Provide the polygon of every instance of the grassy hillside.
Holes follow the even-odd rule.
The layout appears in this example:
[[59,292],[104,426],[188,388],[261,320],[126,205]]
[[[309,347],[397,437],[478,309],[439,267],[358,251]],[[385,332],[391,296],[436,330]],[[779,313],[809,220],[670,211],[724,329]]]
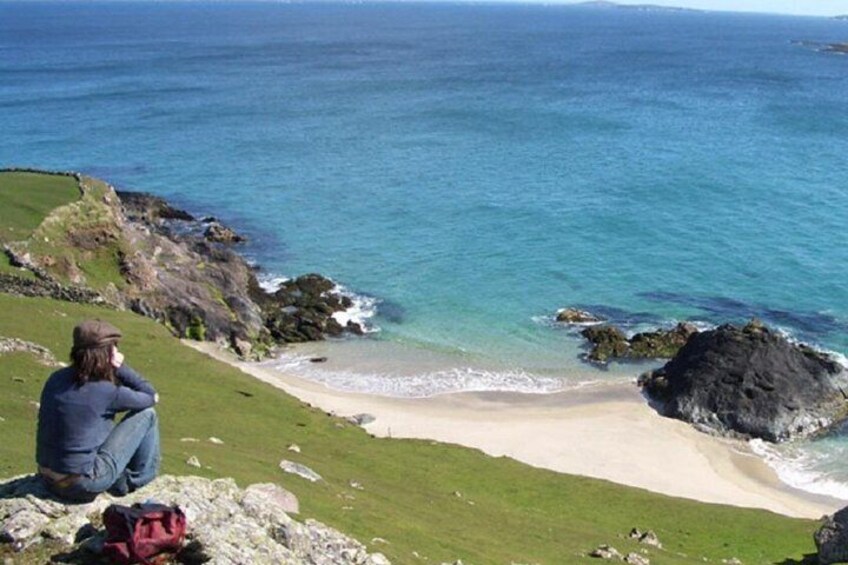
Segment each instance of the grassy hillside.
[[[2,172],[0,178],[0,244],[28,239],[46,216],[52,209],[79,200],[80,194],[76,180],[71,176],[48,175],[24,172]],[[9,272],[25,276],[26,273],[12,267],[6,255],[2,254],[0,258],[0,272]]]
[[[242,485],[270,481],[280,484],[298,495],[303,516],[319,519],[351,535],[400,564],[461,560],[467,564],[560,564],[590,562],[583,554],[605,542],[626,553],[643,549],[625,537],[631,527],[655,530],[665,549],[648,548],[652,564],[713,563],[736,556],[746,564],[797,563],[814,549],[812,537],[816,522],[786,518],[764,511],[739,509],[672,498],[606,482],[539,470],[506,458],[492,458],[475,450],[427,441],[374,438],[361,429],[309,407],[278,390],[180,344],[164,327],[134,314],[50,300],[0,295],[0,336],[21,338],[48,347],[60,359],[66,358],[73,325],[90,316],[109,320],[124,331],[122,346],[128,363],[150,379],[160,391],[164,473],[233,477]],[[0,477],[32,472],[38,394],[50,370],[27,353],[0,354]],[[280,471],[277,464],[283,458],[306,464],[326,479],[314,484]],[[184,461],[194,454],[204,469],[189,467]],[[223,439],[223,446],[207,442],[210,435]],[[300,454],[287,450],[290,444],[300,445]],[[389,543],[371,544],[373,537],[381,537]],[[351,487],[351,480],[362,484],[362,490]]]
[[[3,204],[0,218],[0,244],[10,244],[19,255],[31,254],[46,271],[62,282],[83,285],[100,291],[110,285],[120,288],[125,284],[120,271],[120,257],[126,244],[115,224],[114,209],[104,203],[108,200],[117,203],[117,198],[104,181],[82,176],[78,184],[77,178],[66,175],[50,175],[26,172],[0,172],[0,200]],[[4,256],[0,269],[10,272],[9,260]]]

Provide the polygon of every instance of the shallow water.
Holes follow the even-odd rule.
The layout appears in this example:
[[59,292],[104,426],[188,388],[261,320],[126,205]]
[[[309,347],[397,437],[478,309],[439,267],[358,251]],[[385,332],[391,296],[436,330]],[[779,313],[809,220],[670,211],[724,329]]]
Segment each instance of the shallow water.
[[495,391],[543,394],[617,382],[633,382],[640,372],[657,367],[660,363],[655,361],[621,364],[614,363],[602,369],[582,362],[574,344],[562,351],[562,359],[553,365],[541,360],[530,366],[505,365],[468,353],[428,347],[421,344],[375,339],[356,339],[302,344],[282,353],[278,358],[263,363],[280,371],[320,383],[337,390],[368,393],[392,397],[417,398],[469,391],[482,392]]

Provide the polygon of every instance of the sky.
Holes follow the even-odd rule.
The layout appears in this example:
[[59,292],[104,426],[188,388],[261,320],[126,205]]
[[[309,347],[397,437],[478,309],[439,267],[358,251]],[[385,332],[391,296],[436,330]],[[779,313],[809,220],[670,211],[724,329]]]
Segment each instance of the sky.
[[848,0],[614,0],[620,4],[649,4],[686,7],[709,10],[761,12],[802,15],[819,15],[828,16],[848,14]]
[[[825,16],[848,15],[848,0],[610,0],[618,4],[647,4],[674,7],[682,7],[718,11],[755,12],[815,16]],[[447,0],[452,2],[473,1],[481,1],[486,2],[495,1],[558,4],[580,3],[586,0]],[[351,0],[329,0],[333,1],[353,1]],[[438,0],[422,0],[426,1],[440,1]],[[311,1],[309,0],[295,0],[299,1]]]

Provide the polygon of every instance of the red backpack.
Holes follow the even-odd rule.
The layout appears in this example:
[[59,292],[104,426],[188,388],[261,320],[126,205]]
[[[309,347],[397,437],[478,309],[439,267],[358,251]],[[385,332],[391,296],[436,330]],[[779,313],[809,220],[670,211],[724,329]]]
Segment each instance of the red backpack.
[[139,563],[146,565],[162,563],[174,557],[182,548],[186,531],[186,516],[178,506],[173,507],[154,503],[137,504],[130,507],[113,504],[106,508],[103,514],[103,521],[107,531],[107,538],[103,548],[103,556],[108,558],[111,562],[124,565]]

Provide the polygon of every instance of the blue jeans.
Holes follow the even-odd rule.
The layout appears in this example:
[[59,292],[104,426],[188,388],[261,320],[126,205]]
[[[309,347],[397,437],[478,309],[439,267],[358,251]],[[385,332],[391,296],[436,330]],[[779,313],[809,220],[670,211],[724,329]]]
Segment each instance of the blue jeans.
[[112,494],[121,496],[142,487],[154,479],[158,473],[160,461],[160,446],[157,414],[153,408],[129,413],[114,428],[98,451],[92,472],[80,478],[78,482],[63,490],[61,494],[62,498],[81,501],[91,501],[98,494],[107,490]]

